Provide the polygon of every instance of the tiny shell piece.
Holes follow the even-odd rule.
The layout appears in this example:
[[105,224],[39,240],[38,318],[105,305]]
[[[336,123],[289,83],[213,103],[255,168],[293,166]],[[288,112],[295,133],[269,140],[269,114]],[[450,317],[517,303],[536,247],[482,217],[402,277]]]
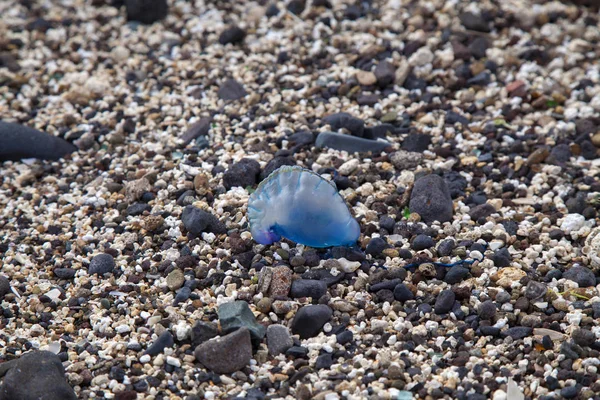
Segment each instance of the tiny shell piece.
[[360,234],[359,224],[352,216],[343,199],[338,192],[336,186],[312,171],[296,166],[282,166],[267,177],[250,196],[248,204],[248,215],[252,236],[259,244],[270,244],[284,237],[298,243],[317,248],[355,244]]

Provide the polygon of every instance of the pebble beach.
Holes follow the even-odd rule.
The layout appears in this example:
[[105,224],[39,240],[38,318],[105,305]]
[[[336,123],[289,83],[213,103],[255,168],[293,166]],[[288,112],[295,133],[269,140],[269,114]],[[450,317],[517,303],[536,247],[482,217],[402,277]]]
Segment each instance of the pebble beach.
[[[597,1],[335,0],[242,1],[178,0],[0,0],[0,400],[65,399],[166,400],[231,399],[368,400],[450,399],[467,400],[600,399],[600,18]],[[248,200],[259,184],[282,166],[302,166],[332,183],[361,229],[357,245],[314,248],[283,238],[269,245],[256,243],[249,229]],[[295,202],[273,201],[269,208],[303,207]]]

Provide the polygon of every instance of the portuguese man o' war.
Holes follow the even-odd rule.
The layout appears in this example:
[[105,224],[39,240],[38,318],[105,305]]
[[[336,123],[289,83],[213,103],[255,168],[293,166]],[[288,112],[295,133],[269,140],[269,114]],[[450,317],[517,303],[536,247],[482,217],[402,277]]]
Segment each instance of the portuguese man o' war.
[[312,171],[296,166],[282,166],[267,177],[250,196],[248,204],[248,218],[253,239],[261,244],[271,244],[283,237],[298,243],[317,248],[336,246],[350,246],[355,244],[360,234],[359,223],[354,219],[335,185]]

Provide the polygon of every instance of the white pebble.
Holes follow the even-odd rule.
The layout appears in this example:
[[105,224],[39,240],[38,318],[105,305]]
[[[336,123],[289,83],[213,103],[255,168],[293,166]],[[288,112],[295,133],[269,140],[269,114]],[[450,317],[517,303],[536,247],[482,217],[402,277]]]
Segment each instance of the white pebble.
[[151,356],[147,354],[143,355],[142,355],[139,360],[142,364],[150,362],[151,358]]
[[178,368],[181,367],[181,362],[178,358],[170,356],[167,356],[166,360],[167,364]]

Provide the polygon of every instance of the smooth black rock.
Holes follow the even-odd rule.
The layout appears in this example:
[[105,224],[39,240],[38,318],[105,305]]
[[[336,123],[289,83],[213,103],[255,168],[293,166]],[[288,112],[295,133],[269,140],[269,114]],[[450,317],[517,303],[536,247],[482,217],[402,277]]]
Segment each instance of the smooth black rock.
[[526,327],[519,326],[515,327],[512,327],[501,333],[504,337],[509,336],[513,338],[515,340],[522,339],[529,336],[533,333],[533,329],[529,327]]
[[217,217],[206,211],[197,208],[191,205],[187,205],[184,209],[181,215],[181,219],[187,231],[196,236],[198,236],[203,232],[211,232],[217,234],[221,234],[226,232],[226,229],[224,225]]
[[165,348],[173,346],[174,342],[174,338],[172,334],[166,329],[147,349],[144,353],[151,356],[155,356],[161,353]]
[[303,279],[299,279],[292,282],[290,293],[290,298],[295,298],[310,297],[314,299],[317,299],[324,295],[327,291],[327,285],[324,281]]
[[403,302],[414,299],[414,296],[413,292],[403,283],[399,283],[401,284],[396,285],[393,292],[394,298],[398,301]]
[[486,204],[481,204],[474,207],[470,209],[469,214],[471,218],[473,221],[477,221],[482,218],[486,218],[492,214],[497,212],[493,206],[491,204],[485,203]]
[[438,255],[442,257],[451,255],[455,247],[456,249],[456,242],[452,239],[446,239],[441,242],[438,245],[437,249]]
[[321,120],[325,124],[329,124],[332,130],[337,131],[338,129],[345,128],[354,136],[362,137],[364,132],[365,125],[363,120],[359,118],[355,117],[348,113],[344,112],[340,112],[326,116]]
[[199,137],[208,135],[212,122],[212,117],[205,117],[191,125],[188,129],[181,137],[182,142],[182,146],[185,146],[194,140]]
[[88,270],[88,274],[91,275],[95,274],[102,275],[106,273],[112,273],[116,265],[113,256],[109,254],[103,253],[97,255],[93,257],[89,265]]
[[449,289],[446,289],[439,293],[434,306],[434,312],[439,315],[441,314],[445,314],[451,311],[454,305],[455,299],[455,295],[453,291]]
[[596,278],[594,274],[591,270],[586,267],[582,266],[575,266],[563,273],[563,278],[573,281],[578,283],[579,287],[591,287],[596,285]]
[[481,326],[480,329],[482,335],[487,336],[498,336],[500,332],[500,328],[492,326]]
[[497,310],[497,308],[493,301],[489,300],[486,300],[479,305],[478,309],[478,313],[479,317],[483,320],[491,320],[495,317]]
[[168,5],[166,0],[125,0],[125,4],[127,13],[127,21],[137,21],[146,24],[151,24],[166,17],[168,13]]
[[61,138],[19,124],[0,121],[0,161],[14,160],[18,160],[26,158],[35,158],[45,160],[57,160],[77,150],[75,146]]
[[511,261],[511,257],[509,252],[507,248],[503,248],[498,250],[497,250],[492,257],[495,266],[501,268],[507,267],[510,265]]
[[272,173],[282,166],[293,166],[297,164],[292,157],[282,156],[278,156],[280,157],[275,157],[269,161],[262,172],[261,172],[259,177],[261,181],[265,179]]
[[448,187],[444,179],[437,175],[429,175],[419,178],[414,184],[411,195],[409,206],[410,211],[418,213],[426,224],[435,221],[446,222],[452,220],[453,212],[453,204]]
[[310,269],[302,275],[302,278],[307,279],[321,280],[326,283],[328,287],[335,284],[340,282],[344,278],[344,274],[332,275],[328,270],[322,269]]
[[288,3],[287,8],[290,13],[297,15],[301,14],[304,10],[306,6],[306,0],[292,0]]
[[234,164],[223,173],[223,184],[228,190],[234,187],[240,187],[244,188],[253,186],[257,183],[257,179],[260,172],[260,164],[255,160],[243,158],[238,162]]
[[183,287],[178,290],[177,289],[176,295],[173,302],[173,306],[175,307],[189,299],[191,295],[191,289],[188,287]]
[[231,101],[240,99],[246,96],[247,93],[242,85],[233,79],[229,79],[222,83],[219,89],[217,94],[220,100]]
[[491,76],[490,72],[486,71],[484,71],[467,80],[467,84],[469,85],[478,86],[487,86],[491,81]]
[[464,192],[468,185],[467,179],[456,171],[449,171],[444,173],[443,177],[450,191],[450,194],[453,199],[464,195]]
[[490,32],[491,30],[488,21],[485,20],[482,15],[477,15],[470,12],[465,12],[461,14],[460,13],[459,18],[462,24],[466,29],[481,32]]
[[237,26],[233,26],[226,29],[220,34],[219,38],[219,42],[221,45],[232,44],[237,44],[242,43],[247,33],[242,29]]
[[338,344],[343,345],[352,342],[353,338],[353,334],[352,332],[348,330],[344,330],[336,335],[336,340]]
[[194,348],[203,343],[217,336],[218,332],[217,326],[211,322],[197,321],[193,327],[191,333],[191,343]]
[[[55,276],[61,279],[70,279],[74,278],[76,272],[74,269],[70,268],[54,268],[53,272]],[[0,292],[0,296],[1,298],[1,294]]]
[[343,134],[331,132],[322,132],[317,136],[316,143],[316,147],[321,148],[330,148],[351,153],[359,152],[357,153],[371,152],[378,153],[383,151],[392,145],[388,142],[379,140],[371,140]]
[[14,55],[10,53],[0,53],[0,68],[5,67],[10,71],[12,72],[16,72],[20,70],[20,68],[21,68]]
[[429,236],[424,234],[418,234],[414,239],[411,245],[411,248],[416,251],[419,251],[427,249],[433,247],[435,244],[434,240]]
[[444,281],[449,284],[455,284],[463,281],[469,274],[469,269],[459,265],[457,265],[448,269],[448,270],[444,278]]
[[563,388],[562,388],[560,392],[560,394],[563,398],[568,399],[572,399],[577,397],[579,391],[577,387],[578,386],[567,386]]
[[431,136],[427,134],[411,133],[404,140],[401,147],[403,150],[411,152],[417,152],[421,153],[427,149],[431,143]]
[[0,377],[3,377],[3,382],[0,388],[0,400],[76,400],[77,396],[67,382],[64,369],[60,358],[52,352],[46,351],[32,351],[22,355],[20,358],[0,364]]
[[459,123],[464,126],[467,126],[469,122],[467,118],[453,111],[448,111],[446,112],[445,123],[453,126],[455,123]]
[[126,211],[127,215],[132,216],[137,216],[143,214],[144,211],[151,211],[152,207],[149,205],[145,203],[134,203],[128,207]]
[[389,290],[394,290],[394,289],[398,284],[402,283],[402,279],[397,278],[396,279],[388,280],[374,284],[369,287],[369,291],[373,292],[377,292],[384,289]]
[[291,324],[291,330],[293,334],[298,334],[302,340],[318,335],[323,327],[330,319],[333,313],[332,309],[326,305],[320,304],[318,305],[308,305],[299,309]]
[[366,254],[369,254],[375,256],[381,255],[382,251],[389,247],[387,243],[383,238],[379,237],[374,237],[376,238],[371,239],[367,245],[365,250]]
[[315,368],[316,370],[325,369],[329,369],[333,364],[333,359],[332,354],[328,353],[327,353],[319,355],[315,363]]
[[300,346],[293,346],[288,349],[287,349],[285,353],[287,357],[288,356],[295,358],[305,358],[308,354],[308,349],[304,347]]
[[332,257],[337,259],[341,258],[345,258],[350,261],[362,261],[366,259],[366,255],[356,246],[352,247],[344,246],[338,246],[330,248]]

